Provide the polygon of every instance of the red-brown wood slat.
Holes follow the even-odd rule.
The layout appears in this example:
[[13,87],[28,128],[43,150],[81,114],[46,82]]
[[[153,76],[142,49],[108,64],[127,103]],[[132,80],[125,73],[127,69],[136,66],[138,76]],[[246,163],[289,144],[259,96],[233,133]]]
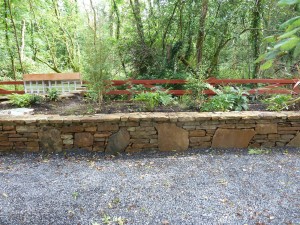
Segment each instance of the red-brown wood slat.
[[297,81],[299,81],[299,79],[222,79],[210,78],[205,81],[213,85],[214,84],[296,84]]
[[[16,90],[8,90],[1,88],[0,89],[0,94],[3,95],[8,95],[16,93],[17,94],[24,94],[25,92],[20,90],[14,91]],[[25,83],[22,81],[0,81],[0,85],[22,85]]]
[[23,74],[23,80],[26,81],[34,81],[51,80],[81,80],[81,76],[80,73],[50,73],[48,74]]
[[22,85],[25,83],[22,81],[0,81],[0,85]]
[[8,94],[12,94],[16,93],[17,94],[23,94],[26,92],[24,91],[12,91],[1,89],[0,90],[0,94],[7,95]]

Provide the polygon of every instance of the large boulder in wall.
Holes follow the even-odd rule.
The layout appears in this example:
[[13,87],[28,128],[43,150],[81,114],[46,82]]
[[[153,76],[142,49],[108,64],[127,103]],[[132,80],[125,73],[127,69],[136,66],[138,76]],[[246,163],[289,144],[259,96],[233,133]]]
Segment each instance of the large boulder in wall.
[[213,137],[212,143],[212,147],[215,148],[246,148],[248,147],[251,140],[254,136],[257,133],[252,129],[228,129],[218,128]]
[[189,143],[188,131],[179,127],[176,126],[176,124],[170,123],[160,123],[162,124],[158,124],[155,126],[158,132],[158,146],[160,151],[184,151],[188,149]]

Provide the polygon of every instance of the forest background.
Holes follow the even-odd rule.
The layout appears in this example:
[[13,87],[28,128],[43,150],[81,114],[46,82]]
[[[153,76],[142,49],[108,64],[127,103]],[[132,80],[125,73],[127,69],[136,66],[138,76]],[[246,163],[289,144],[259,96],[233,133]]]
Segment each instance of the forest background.
[[265,37],[282,34],[284,30],[281,26],[285,21],[298,15],[297,5],[279,7],[276,0],[97,0],[2,0],[0,6],[0,80],[15,80],[22,79],[22,74],[28,73],[73,72],[81,72],[85,78],[98,76],[113,79],[133,78],[138,79],[185,79],[189,76],[200,74],[206,77],[229,78],[265,78],[282,77],[289,78],[294,77],[297,72],[296,67],[300,60],[288,53],[274,62],[272,67],[266,70],[259,70],[262,63],[255,60],[274,44]]

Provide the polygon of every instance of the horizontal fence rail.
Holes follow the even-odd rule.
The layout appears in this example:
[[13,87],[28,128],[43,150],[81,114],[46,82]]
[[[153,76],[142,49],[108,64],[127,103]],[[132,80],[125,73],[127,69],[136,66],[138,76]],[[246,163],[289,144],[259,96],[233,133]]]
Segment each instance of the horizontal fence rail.
[[9,90],[2,88],[1,89],[2,85],[12,85],[16,87],[18,86],[22,86],[23,89],[24,85],[24,82],[22,81],[0,81],[0,94],[3,95],[7,95],[16,93],[17,94],[24,94],[25,92],[21,90]]
[[[299,94],[300,90],[298,86],[299,79],[222,79],[210,78],[205,81],[213,86],[218,86],[250,84],[265,85],[261,87],[256,87],[247,91],[250,94]],[[143,85],[144,88],[148,88],[151,91],[155,91],[155,85],[183,85],[187,83],[187,80],[180,79],[164,80],[166,79],[146,80],[113,80],[107,81],[109,91],[105,92],[106,95],[131,95],[139,92],[134,89],[134,85]],[[0,81],[0,94],[4,95],[16,93],[20,94],[24,94],[26,92],[19,90],[8,90],[1,88],[3,84],[4,85],[20,86],[24,87],[24,81]],[[166,89],[167,92],[173,95],[177,95],[178,96],[192,93],[188,90],[176,89]],[[209,90],[205,90],[203,94],[211,95],[215,95],[214,91]],[[87,85],[89,83],[87,81],[83,81],[83,84]],[[113,88],[122,88],[122,90],[115,89]]]
[[[262,87],[250,89],[248,92],[250,94],[299,94],[300,90],[298,86],[294,86],[300,81],[297,79],[222,79],[210,78],[205,81],[213,86],[221,85],[224,86],[228,85],[251,84],[258,84],[267,85]],[[118,86],[127,85],[127,90],[112,90],[105,93],[111,95],[131,95],[136,91],[132,90],[133,85],[142,85],[146,88],[154,88],[154,85],[169,84],[186,84],[188,80],[179,79],[173,80],[112,80],[111,83],[112,86]],[[170,89],[172,90],[166,90],[171,94],[176,95],[181,96],[179,95],[189,94],[192,92],[188,90],[176,90]],[[203,94],[212,95],[217,94],[210,90],[205,90]]]

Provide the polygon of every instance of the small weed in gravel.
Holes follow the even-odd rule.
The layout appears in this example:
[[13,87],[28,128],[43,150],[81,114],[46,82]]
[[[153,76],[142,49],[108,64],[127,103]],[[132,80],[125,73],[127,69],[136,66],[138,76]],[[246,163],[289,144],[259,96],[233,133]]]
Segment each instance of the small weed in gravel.
[[251,155],[256,155],[269,154],[270,152],[270,150],[266,149],[252,148],[254,149],[249,149],[248,154]]

